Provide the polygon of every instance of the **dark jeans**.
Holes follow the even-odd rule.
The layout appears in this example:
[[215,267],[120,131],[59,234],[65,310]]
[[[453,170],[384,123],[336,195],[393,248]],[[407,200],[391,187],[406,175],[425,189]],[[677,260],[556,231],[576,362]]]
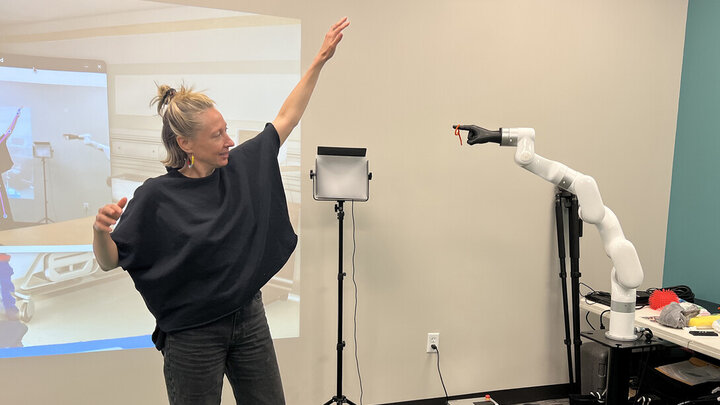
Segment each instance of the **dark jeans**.
[[170,405],[220,405],[223,380],[223,375],[227,375],[230,382],[238,405],[285,405],[284,395],[275,353],[263,306],[261,294],[259,292],[248,304],[233,314],[207,325],[169,334],[162,351],[164,358],[164,372]]

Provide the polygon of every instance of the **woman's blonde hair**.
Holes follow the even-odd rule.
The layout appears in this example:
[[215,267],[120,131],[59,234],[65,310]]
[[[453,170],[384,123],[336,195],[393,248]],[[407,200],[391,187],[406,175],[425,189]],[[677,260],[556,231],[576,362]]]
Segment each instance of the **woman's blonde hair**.
[[177,136],[191,138],[197,133],[201,126],[200,115],[206,110],[214,107],[214,101],[202,93],[195,92],[192,87],[188,88],[183,84],[178,91],[167,85],[157,85],[157,94],[151,101],[151,105],[157,104],[157,112],[163,118],[162,140],[168,155],[162,162],[165,166],[173,168],[182,168],[188,158],[187,153],[181,149],[177,142]]

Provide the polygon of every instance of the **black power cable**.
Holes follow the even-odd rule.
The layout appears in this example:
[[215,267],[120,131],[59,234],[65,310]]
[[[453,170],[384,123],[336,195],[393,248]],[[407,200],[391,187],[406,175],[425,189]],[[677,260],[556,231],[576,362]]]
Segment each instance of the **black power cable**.
[[444,382],[441,372],[440,365],[440,354],[437,345],[433,344],[431,344],[431,349],[435,350],[437,354],[437,366],[438,372],[441,382],[445,395],[445,397],[446,405],[449,404],[449,399],[447,391]]
[[354,307],[353,328],[354,348],[354,352],[359,383],[360,393],[360,397],[359,401],[361,405],[363,404],[363,387],[360,369],[358,352],[357,335],[358,290],[357,284],[355,278],[355,262],[356,244],[355,229],[354,202],[353,200],[351,203],[352,231],[353,250],[352,253],[352,280],[354,287],[354,294],[355,302]]
[[585,317],[585,319],[587,323],[592,330],[596,330],[594,326],[590,323],[589,317],[590,313],[591,312],[587,311]]
[[603,317],[605,313],[610,312],[610,309],[609,309],[602,311],[599,318],[600,322],[600,329],[605,329],[605,327],[603,323]]

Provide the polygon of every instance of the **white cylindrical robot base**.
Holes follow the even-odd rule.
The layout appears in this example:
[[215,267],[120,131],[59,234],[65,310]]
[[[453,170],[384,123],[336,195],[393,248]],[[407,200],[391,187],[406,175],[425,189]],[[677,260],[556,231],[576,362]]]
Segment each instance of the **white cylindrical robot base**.
[[606,337],[613,340],[624,341],[633,341],[637,339],[634,327],[634,312],[630,313],[623,313],[611,311],[610,314],[609,330],[606,334]]
[[617,280],[617,273],[614,267],[611,272],[611,297],[609,331],[605,334],[609,339],[621,341],[632,341],[637,339],[634,328],[636,296],[636,289],[623,287]]

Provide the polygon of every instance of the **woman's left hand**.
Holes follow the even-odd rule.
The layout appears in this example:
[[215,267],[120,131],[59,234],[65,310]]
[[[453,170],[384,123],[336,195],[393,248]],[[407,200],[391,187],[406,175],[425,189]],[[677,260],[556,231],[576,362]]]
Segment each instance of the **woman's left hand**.
[[344,17],[334,24],[332,26],[325,36],[323,43],[317,57],[324,62],[330,59],[334,55],[337,45],[343,37],[342,31],[350,24],[347,17]]

